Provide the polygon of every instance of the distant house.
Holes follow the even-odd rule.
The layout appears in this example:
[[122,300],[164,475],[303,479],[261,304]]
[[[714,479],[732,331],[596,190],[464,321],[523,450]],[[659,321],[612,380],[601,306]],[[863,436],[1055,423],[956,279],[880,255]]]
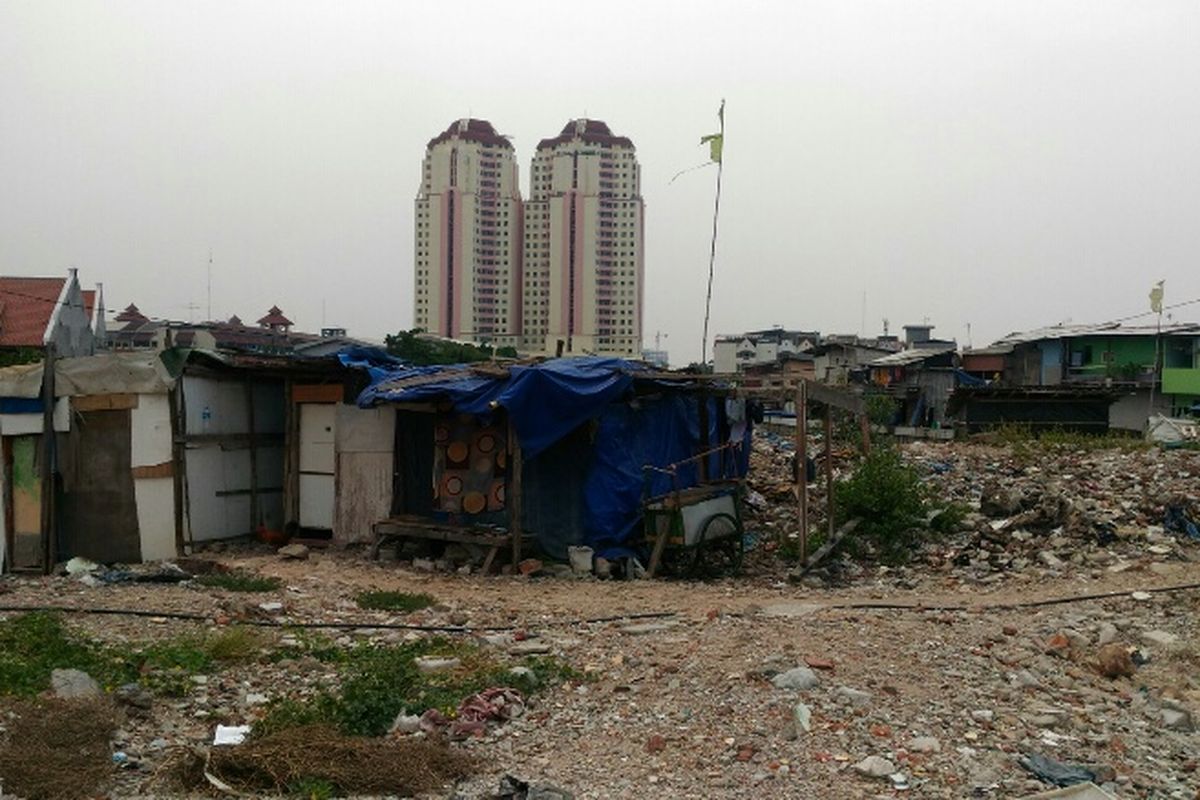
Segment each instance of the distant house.
[[68,357],[89,355],[105,345],[106,333],[102,285],[97,284],[96,290],[83,290],[79,282],[77,269],[71,268],[65,278],[0,276],[0,360],[4,363],[22,363],[39,360],[47,345],[53,345],[57,356]]
[[821,382],[837,385],[849,384],[856,375],[865,377],[868,372],[867,364],[876,359],[897,351],[901,345],[892,338],[882,341],[875,339],[861,339],[856,336],[832,336],[810,351],[814,364],[814,379]]
[[914,427],[940,427],[946,422],[948,401],[956,383],[959,364],[957,345],[954,341],[935,339],[931,336],[933,325],[905,325],[905,349],[869,361],[870,379],[876,390],[895,398],[897,406],[895,425]]
[[777,362],[782,354],[807,352],[816,347],[820,340],[820,333],[813,331],[793,331],[780,327],[734,335],[723,335],[716,338],[713,351],[714,372],[726,374],[740,372],[753,365]]
[[[1185,414],[1200,400],[1200,324],[1168,324],[1161,328],[1110,323],[1098,325],[1061,325],[1010,334],[987,347],[963,353],[962,368],[971,375],[991,381],[996,389],[1056,387],[1061,392],[1074,388],[1086,392],[1101,387],[1112,400],[1109,410],[1109,427],[1141,432],[1151,412],[1177,416]],[[972,394],[977,397],[988,392],[978,389]]]
[[160,351],[176,346],[208,350],[266,355],[302,355],[308,357],[325,356],[347,346],[371,344],[347,336],[344,328],[324,328],[320,334],[292,331],[293,323],[278,306],[274,306],[253,325],[246,325],[236,314],[225,321],[211,321],[195,323],[150,319],[133,303],[114,318],[121,325],[109,334],[110,346],[115,350],[151,350]]

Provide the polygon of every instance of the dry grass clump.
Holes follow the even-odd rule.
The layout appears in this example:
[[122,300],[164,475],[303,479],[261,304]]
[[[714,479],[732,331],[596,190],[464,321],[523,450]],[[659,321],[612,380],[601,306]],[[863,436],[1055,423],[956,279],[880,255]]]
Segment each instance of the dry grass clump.
[[[283,792],[298,786],[320,784],[331,786],[343,793],[383,793],[407,796],[440,788],[447,782],[467,776],[473,767],[469,757],[441,742],[416,739],[372,738],[346,736],[330,726],[316,725],[286,729],[248,740],[241,745],[212,747],[208,756],[207,773],[236,790],[250,793]],[[185,788],[194,789],[205,787],[203,756],[192,750],[176,758],[172,771],[175,780]]]
[[63,800],[101,794],[112,775],[110,740],[116,726],[115,710],[108,701],[69,701],[46,699],[10,701],[0,706],[0,723],[6,731],[0,749],[0,775],[5,795],[21,797],[27,800]]

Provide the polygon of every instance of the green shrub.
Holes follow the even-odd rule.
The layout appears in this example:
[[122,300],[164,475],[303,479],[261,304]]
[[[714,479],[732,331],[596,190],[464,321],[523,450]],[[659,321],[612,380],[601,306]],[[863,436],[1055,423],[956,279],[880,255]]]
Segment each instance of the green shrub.
[[[861,520],[853,535],[855,540],[871,542],[883,562],[894,563],[906,560],[915,546],[941,530],[947,529],[961,520],[962,510],[937,503],[916,469],[904,462],[898,449],[890,446],[878,446],[864,457],[853,474],[835,487],[836,517],[839,525],[856,518]],[[946,522],[937,522],[944,515],[948,515]]]
[[268,592],[278,590],[281,585],[280,579],[275,577],[267,577],[234,572],[198,576],[196,580],[199,584],[207,587],[218,588],[238,592]]
[[436,599],[429,594],[421,593],[410,593],[395,591],[370,591],[361,593],[357,596],[356,601],[360,608],[374,610],[384,610],[410,612],[429,607],[436,603]]

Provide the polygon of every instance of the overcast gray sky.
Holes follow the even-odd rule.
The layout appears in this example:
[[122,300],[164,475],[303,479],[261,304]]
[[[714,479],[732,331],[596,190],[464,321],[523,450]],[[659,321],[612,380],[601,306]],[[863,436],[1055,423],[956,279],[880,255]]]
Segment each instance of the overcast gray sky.
[[[213,249],[213,316],[255,318],[276,302],[304,329],[335,323],[371,338],[411,326],[412,212],[424,143],[453,120],[471,113],[514,137],[524,186],[534,145],[577,115],[602,119],[637,145],[647,209],[646,344],[660,330],[676,364],[698,358],[715,173],[701,169],[668,184],[672,174],[705,159],[698,137],[715,130],[717,103],[726,97],[728,130],[712,334],[777,324],[842,333],[929,319],[941,335],[981,344],[1012,330],[1065,321],[1099,321],[1142,312],[1152,280],[1167,279],[1167,304],[1200,297],[1200,4],[1193,2],[1052,2],[662,2],[531,3],[527,2],[73,2],[0,0],[0,273],[38,275],[78,266],[85,282],[104,281],[110,310],[136,301],[151,316],[205,316],[205,264]],[[1200,319],[1198,305],[1178,310],[1178,319]]]

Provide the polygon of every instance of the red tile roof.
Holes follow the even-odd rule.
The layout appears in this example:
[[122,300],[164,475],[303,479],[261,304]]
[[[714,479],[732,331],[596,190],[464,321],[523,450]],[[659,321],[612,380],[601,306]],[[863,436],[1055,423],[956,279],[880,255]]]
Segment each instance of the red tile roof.
[[290,326],[294,323],[284,315],[278,306],[272,306],[269,310],[266,316],[259,319],[257,323],[263,326],[274,326],[278,325],[285,326]]
[[148,318],[142,314],[136,305],[131,303],[130,305],[115,317],[115,321],[128,323],[135,322],[139,323],[148,321]]
[[[43,347],[45,331],[51,315],[59,299],[66,279],[41,277],[0,277],[0,347]],[[95,291],[85,290],[83,294],[87,315],[91,317],[95,301]]]

